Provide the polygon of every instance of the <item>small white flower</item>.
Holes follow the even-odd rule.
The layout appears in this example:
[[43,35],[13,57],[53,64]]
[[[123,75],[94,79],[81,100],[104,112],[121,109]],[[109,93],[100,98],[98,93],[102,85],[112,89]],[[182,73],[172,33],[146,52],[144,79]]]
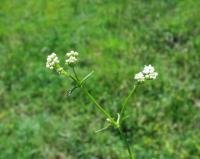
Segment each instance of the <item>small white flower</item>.
[[159,73],[155,72],[155,70],[153,66],[150,65],[146,66],[146,64],[143,70],[143,72],[145,79],[148,79],[153,80],[157,78],[158,74]]
[[55,53],[51,53],[53,54],[48,55],[46,65],[46,67],[52,70],[53,68],[54,70],[55,65],[59,63],[59,60],[56,54]]
[[158,74],[159,73],[155,72],[155,70],[153,66],[151,65],[146,66],[145,64],[143,71],[136,74],[135,76],[135,80],[138,80],[136,81],[142,82],[148,79],[149,80],[155,80],[157,78]]
[[74,51],[69,51],[71,52],[67,53],[66,54],[67,57],[71,57],[72,56],[77,57],[79,53]]
[[78,60],[77,57],[79,53],[74,51],[70,51],[69,53],[66,53],[67,59],[65,60],[66,64],[70,65],[74,65]]
[[154,80],[155,79],[157,78],[158,74],[157,72],[152,72],[154,73],[149,74],[149,78]]
[[65,60],[66,64],[70,65],[73,64],[75,64],[77,62],[77,58],[73,56],[70,56],[67,60],[66,58],[66,62]]
[[135,75],[134,79],[140,82],[142,82],[146,79],[145,78],[142,72],[140,72],[136,74]]
[[153,66],[150,65],[146,66],[146,64],[142,72],[144,73],[142,74],[149,74],[154,72],[155,70]]

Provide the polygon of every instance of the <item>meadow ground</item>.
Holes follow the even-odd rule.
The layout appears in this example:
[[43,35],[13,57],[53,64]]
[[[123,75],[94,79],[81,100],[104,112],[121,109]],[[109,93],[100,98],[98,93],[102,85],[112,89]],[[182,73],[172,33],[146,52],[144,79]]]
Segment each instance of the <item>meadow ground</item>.
[[128,158],[127,153],[123,148],[123,144],[119,135],[112,129],[95,135],[94,131],[102,127],[106,120],[81,92],[75,91],[69,98],[65,94],[71,83],[63,77],[58,76],[45,68],[46,56],[54,50],[61,59],[68,50],[77,50],[80,54],[79,74],[84,75],[94,69],[94,74],[87,84],[91,92],[106,109],[116,115],[124,97],[132,87],[134,74],[141,70],[145,64],[153,64],[159,73],[158,80],[144,85],[139,88],[129,102],[128,108],[126,112],[129,116],[123,128],[138,159],[199,159],[200,153],[200,34],[200,0],[152,0],[148,1],[142,0],[119,0],[113,1],[94,0],[0,0],[0,159],[124,159]]

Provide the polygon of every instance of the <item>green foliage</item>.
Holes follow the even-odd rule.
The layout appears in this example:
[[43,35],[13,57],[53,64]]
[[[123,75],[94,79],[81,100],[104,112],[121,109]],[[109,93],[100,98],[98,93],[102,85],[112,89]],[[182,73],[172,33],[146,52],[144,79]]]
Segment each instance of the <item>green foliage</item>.
[[200,66],[200,17],[199,13],[200,5],[199,0],[172,0],[146,1],[126,0],[122,1],[88,0],[49,0],[1,0],[0,11],[0,104],[1,108],[0,115],[0,159],[6,159],[43,159],[78,159],[114,159],[118,158],[125,159],[129,155],[122,150],[123,143],[119,136],[112,128],[104,132],[95,134],[94,132],[105,125],[105,119],[83,95],[78,91],[74,91],[73,96],[67,97],[66,93],[71,84],[65,78],[52,74],[45,68],[46,56],[54,51],[60,56],[64,56],[63,52],[74,50],[80,51],[80,66],[78,72],[83,77],[93,69],[95,74],[88,79],[87,86],[104,107],[115,116],[124,96],[129,92],[132,85],[134,74],[141,70],[144,64],[150,64],[154,65],[159,74],[159,79],[136,90],[137,96],[132,97],[129,102],[126,113],[128,117],[123,128],[139,159],[147,158],[172,159],[198,159],[200,155],[200,98],[199,70]]

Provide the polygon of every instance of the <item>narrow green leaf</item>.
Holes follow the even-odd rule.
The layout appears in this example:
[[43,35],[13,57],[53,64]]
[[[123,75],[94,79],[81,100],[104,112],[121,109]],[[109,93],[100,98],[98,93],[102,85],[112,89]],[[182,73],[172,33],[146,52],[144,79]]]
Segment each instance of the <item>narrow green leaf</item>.
[[94,131],[97,133],[101,132],[109,128],[111,125],[110,124],[105,127],[101,129]]
[[81,84],[87,80],[94,72],[95,71],[92,71],[81,80]]

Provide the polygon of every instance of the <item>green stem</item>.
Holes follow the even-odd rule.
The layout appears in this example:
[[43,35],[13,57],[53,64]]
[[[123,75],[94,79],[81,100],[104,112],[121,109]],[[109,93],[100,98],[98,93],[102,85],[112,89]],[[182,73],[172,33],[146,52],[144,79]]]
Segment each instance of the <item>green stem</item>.
[[77,79],[75,78],[70,74],[69,73],[69,77],[75,82],[77,82]]
[[136,88],[136,83],[134,86],[127,97],[126,98],[123,103],[122,108],[120,114],[122,120],[124,118],[122,118],[127,104],[128,102],[128,101],[134,92]]
[[[85,93],[89,98],[97,107],[109,120],[110,118],[111,124],[112,122],[115,126],[116,124],[116,122],[114,120],[106,110],[98,103],[95,99],[82,84],[80,87]],[[74,75],[75,75],[75,79],[78,85],[80,85],[80,83],[79,79],[77,75],[74,67],[72,67]]]
[[118,128],[118,130],[122,139],[123,140],[126,147],[127,148],[130,159],[135,159],[135,157],[132,152],[131,149],[131,148],[126,138],[120,128]]
[[[113,124],[117,127],[121,137],[123,139],[128,151],[130,158],[131,159],[135,159],[135,158],[132,153],[131,150],[130,146],[127,140],[124,135],[119,126],[119,123],[116,123],[116,122],[106,110],[102,107],[88,91],[84,86],[85,85],[81,85],[79,79],[77,75],[74,67],[72,67],[74,75],[76,76],[74,77],[70,74],[69,76],[75,81],[76,81],[77,84],[81,86],[80,87],[83,91],[89,98],[97,107],[110,121]],[[136,86],[135,84],[133,88],[125,100],[122,107],[120,114],[122,116],[124,112],[125,108],[126,105],[129,99],[135,90]]]
[[72,69],[75,76],[78,81],[79,81],[79,79],[76,73],[74,66],[73,65]]
[[85,89],[83,85],[81,88],[89,98],[97,107],[108,119],[110,119],[111,122],[116,125],[116,122],[114,120],[106,110],[96,101],[94,97],[90,94],[86,88]]

